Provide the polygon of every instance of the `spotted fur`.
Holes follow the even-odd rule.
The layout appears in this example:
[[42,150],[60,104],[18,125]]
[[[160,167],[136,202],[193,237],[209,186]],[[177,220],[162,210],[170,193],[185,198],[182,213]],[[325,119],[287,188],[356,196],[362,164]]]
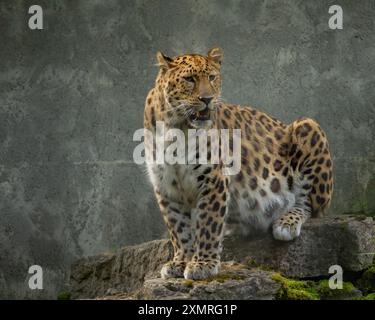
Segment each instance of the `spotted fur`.
[[[309,217],[321,215],[330,204],[333,189],[332,164],[327,137],[317,122],[308,118],[301,118],[288,125],[254,108],[223,103],[220,97],[221,91],[221,70],[222,51],[215,47],[206,56],[190,54],[169,58],[158,52],[160,70],[154,86],[150,91],[146,99],[144,118],[144,126],[155,134],[155,121],[164,121],[168,128],[179,128],[185,131],[190,128],[241,129],[241,171],[232,177],[223,175],[223,164],[202,164],[168,165],[148,164],[148,171],[163,218],[168,228],[174,249],[174,259],[164,266],[161,272],[163,277],[184,277],[188,279],[202,279],[214,275],[219,271],[224,229],[238,225],[244,230],[250,230],[250,226],[266,230],[271,227],[275,239],[286,241],[292,240],[300,235],[302,225]],[[199,157],[198,150],[189,150],[189,157]],[[201,121],[197,115],[203,114],[205,120]],[[151,145],[146,143],[146,151],[151,149]]]

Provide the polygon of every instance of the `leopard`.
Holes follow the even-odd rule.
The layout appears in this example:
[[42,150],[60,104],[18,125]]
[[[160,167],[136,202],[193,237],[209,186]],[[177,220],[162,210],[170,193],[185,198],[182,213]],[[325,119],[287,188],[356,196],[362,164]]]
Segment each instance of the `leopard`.
[[[333,165],[327,135],[316,121],[303,116],[287,125],[255,107],[226,103],[221,96],[223,50],[217,46],[204,54],[183,54],[171,57],[157,51],[156,57],[159,70],[154,85],[147,94],[144,111],[144,128],[155,138],[157,122],[162,122],[168,128],[178,128],[186,133],[189,129],[208,130],[213,128],[230,130],[239,129],[241,133],[240,152],[240,170],[234,175],[223,174],[224,163],[158,163],[154,161],[147,161],[147,172],[173,247],[173,258],[163,265],[160,272],[163,279],[180,278],[196,280],[214,277],[220,270],[223,242],[227,230],[234,230],[229,226],[237,226],[243,233],[252,228],[272,233],[274,241],[293,241],[300,236],[302,227],[309,218],[323,217],[330,205],[333,189]],[[144,143],[146,152],[155,156],[154,142],[149,141]],[[199,157],[199,148],[188,151]]]

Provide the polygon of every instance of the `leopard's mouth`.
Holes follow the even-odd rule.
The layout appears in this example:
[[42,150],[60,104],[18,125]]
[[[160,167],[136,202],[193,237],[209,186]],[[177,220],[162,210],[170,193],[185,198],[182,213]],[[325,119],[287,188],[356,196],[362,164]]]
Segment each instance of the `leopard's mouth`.
[[210,120],[211,116],[211,111],[207,106],[205,109],[200,111],[194,112],[189,116],[189,120],[193,122],[194,121],[206,121]]
[[197,129],[202,128],[207,128],[211,127],[212,123],[211,116],[211,111],[207,106],[204,110],[193,112],[189,117],[189,122],[190,126]]

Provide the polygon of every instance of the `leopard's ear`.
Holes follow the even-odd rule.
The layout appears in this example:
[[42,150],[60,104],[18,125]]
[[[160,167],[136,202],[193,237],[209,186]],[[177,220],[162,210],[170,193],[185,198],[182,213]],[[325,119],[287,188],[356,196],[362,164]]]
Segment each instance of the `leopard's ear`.
[[171,68],[173,63],[173,59],[165,55],[159,51],[157,53],[157,59],[158,63],[157,63],[159,67],[163,69],[167,69]]
[[221,48],[217,47],[210,49],[207,55],[209,59],[213,60],[216,63],[221,64],[223,56],[223,52]]

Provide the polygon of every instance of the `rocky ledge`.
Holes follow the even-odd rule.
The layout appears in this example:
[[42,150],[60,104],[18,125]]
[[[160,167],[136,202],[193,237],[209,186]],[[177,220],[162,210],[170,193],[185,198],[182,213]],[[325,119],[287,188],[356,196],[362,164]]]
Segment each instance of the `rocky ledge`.
[[[375,270],[373,266],[375,250],[375,222],[371,217],[342,215],[317,219],[313,219],[304,225],[301,237],[289,243],[276,241],[268,234],[256,239],[246,239],[238,237],[229,237],[224,241],[223,264],[220,274],[210,279],[195,281],[182,279],[162,280],[159,276],[160,267],[172,257],[172,246],[168,240],[156,240],[134,246],[127,246],[114,253],[105,253],[95,256],[80,259],[73,264],[71,269],[70,296],[75,299],[259,299],[288,299],[369,298],[373,298],[375,289]],[[328,288],[329,268],[334,265],[340,265],[344,271],[344,279],[352,282],[345,282],[343,290],[332,290]]]

